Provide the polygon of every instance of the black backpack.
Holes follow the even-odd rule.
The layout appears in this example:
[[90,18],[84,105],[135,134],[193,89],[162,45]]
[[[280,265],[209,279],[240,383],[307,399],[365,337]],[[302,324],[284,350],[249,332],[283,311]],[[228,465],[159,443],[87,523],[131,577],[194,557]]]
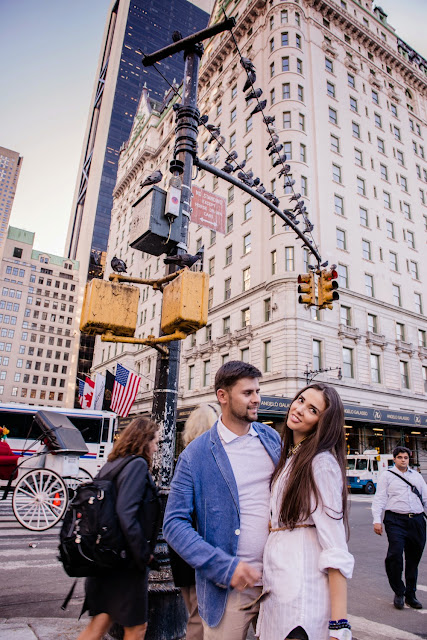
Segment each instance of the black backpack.
[[126,458],[109,473],[105,474],[102,478],[96,477],[91,481],[82,484],[77,487],[75,495],[70,502],[66,512],[60,533],[59,558],[67,574],[72,577],[98,576],[113,570],[124,569],[132,565],[132,560],[122,533],[116,511],[116,488],[114,480],[126,465],[137,457],[131,456]]

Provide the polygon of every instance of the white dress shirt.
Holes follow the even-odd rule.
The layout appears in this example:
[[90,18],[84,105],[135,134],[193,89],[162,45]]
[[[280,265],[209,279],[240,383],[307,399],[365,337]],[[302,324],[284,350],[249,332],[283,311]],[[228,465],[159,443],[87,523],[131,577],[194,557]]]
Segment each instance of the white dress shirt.
[[420,473],[411,469],[404,472],[399,471],[395,465],[391,470],[395,473],[404,478],[418,489],[422,497],[422,502],[406,483],[388,471],[384,471],[380,476],[376,492],[372,504],[373,524],[382,524],[384,511],[391,511],[395,513],[402,514],[414,513],[418,514],[423,512],[423,506],[427,514],[427,485]]
[[267,540],[269,531],[268,527],[270,512],[270,482],[274,467],[273,462],[259,438],[257,433],[251,424],[247,434],[240,436],[229,430],[223,423],[220,416],[217,425],[218,433],[230,462],[237,485],[239,501],[240,530],[235,534],[239,536],[237,555],[241,560],[249,563],[262,573],[262,562],[264,547]]

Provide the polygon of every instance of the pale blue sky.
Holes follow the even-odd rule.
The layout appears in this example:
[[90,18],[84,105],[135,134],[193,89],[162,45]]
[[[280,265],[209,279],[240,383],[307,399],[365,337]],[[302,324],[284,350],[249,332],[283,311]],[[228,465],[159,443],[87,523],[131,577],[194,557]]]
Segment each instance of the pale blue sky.
[[[0,57],[1,61],[0,145],[17,151],[25,157],[11,218],[11,224],[36,232],[36,247],[52,253],[62,254],[65,242],[81,151],[104,26],[110,0],[0,0]],[[378,3],[388,15],[389,21],[401,37],[427,58],[427,47],[424,30],[427,20],[427,0],[379,0]]]

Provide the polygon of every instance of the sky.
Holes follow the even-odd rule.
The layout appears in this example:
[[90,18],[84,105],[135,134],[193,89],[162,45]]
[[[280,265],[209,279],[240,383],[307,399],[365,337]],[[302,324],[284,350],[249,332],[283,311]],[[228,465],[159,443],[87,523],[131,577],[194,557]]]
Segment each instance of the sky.
[[[111,0],[0,0],[0,58],[2,62],[0,76],[2,91],[0,102],[0,145],[18,152],[24,159],[11,216],[10,224],[36,233],[35,248],[59,255],[63,255],[81,153],[104,28]],[[427,0],[378,0],[378,4],[388,15],[388,20],[400,36],[427,59],[427,42],[421,25],[427,25]]]

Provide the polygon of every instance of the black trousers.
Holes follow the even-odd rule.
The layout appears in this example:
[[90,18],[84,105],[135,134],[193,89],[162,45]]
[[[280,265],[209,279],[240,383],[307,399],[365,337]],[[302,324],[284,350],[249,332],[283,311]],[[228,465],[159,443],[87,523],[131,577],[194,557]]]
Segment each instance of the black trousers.
[[[385,511],[384,524],[389,544],[388,551],[385,561],[385,567],[390,585],[395,594],[399,596],[415,596],[418,572],[418,565],[421,559],[426,541],[426,522],[422,513],[412,517],[395,513],[391,511]],[[402,579],[403,567],[403,555],[405,555],[405,576],[406,588]]]

